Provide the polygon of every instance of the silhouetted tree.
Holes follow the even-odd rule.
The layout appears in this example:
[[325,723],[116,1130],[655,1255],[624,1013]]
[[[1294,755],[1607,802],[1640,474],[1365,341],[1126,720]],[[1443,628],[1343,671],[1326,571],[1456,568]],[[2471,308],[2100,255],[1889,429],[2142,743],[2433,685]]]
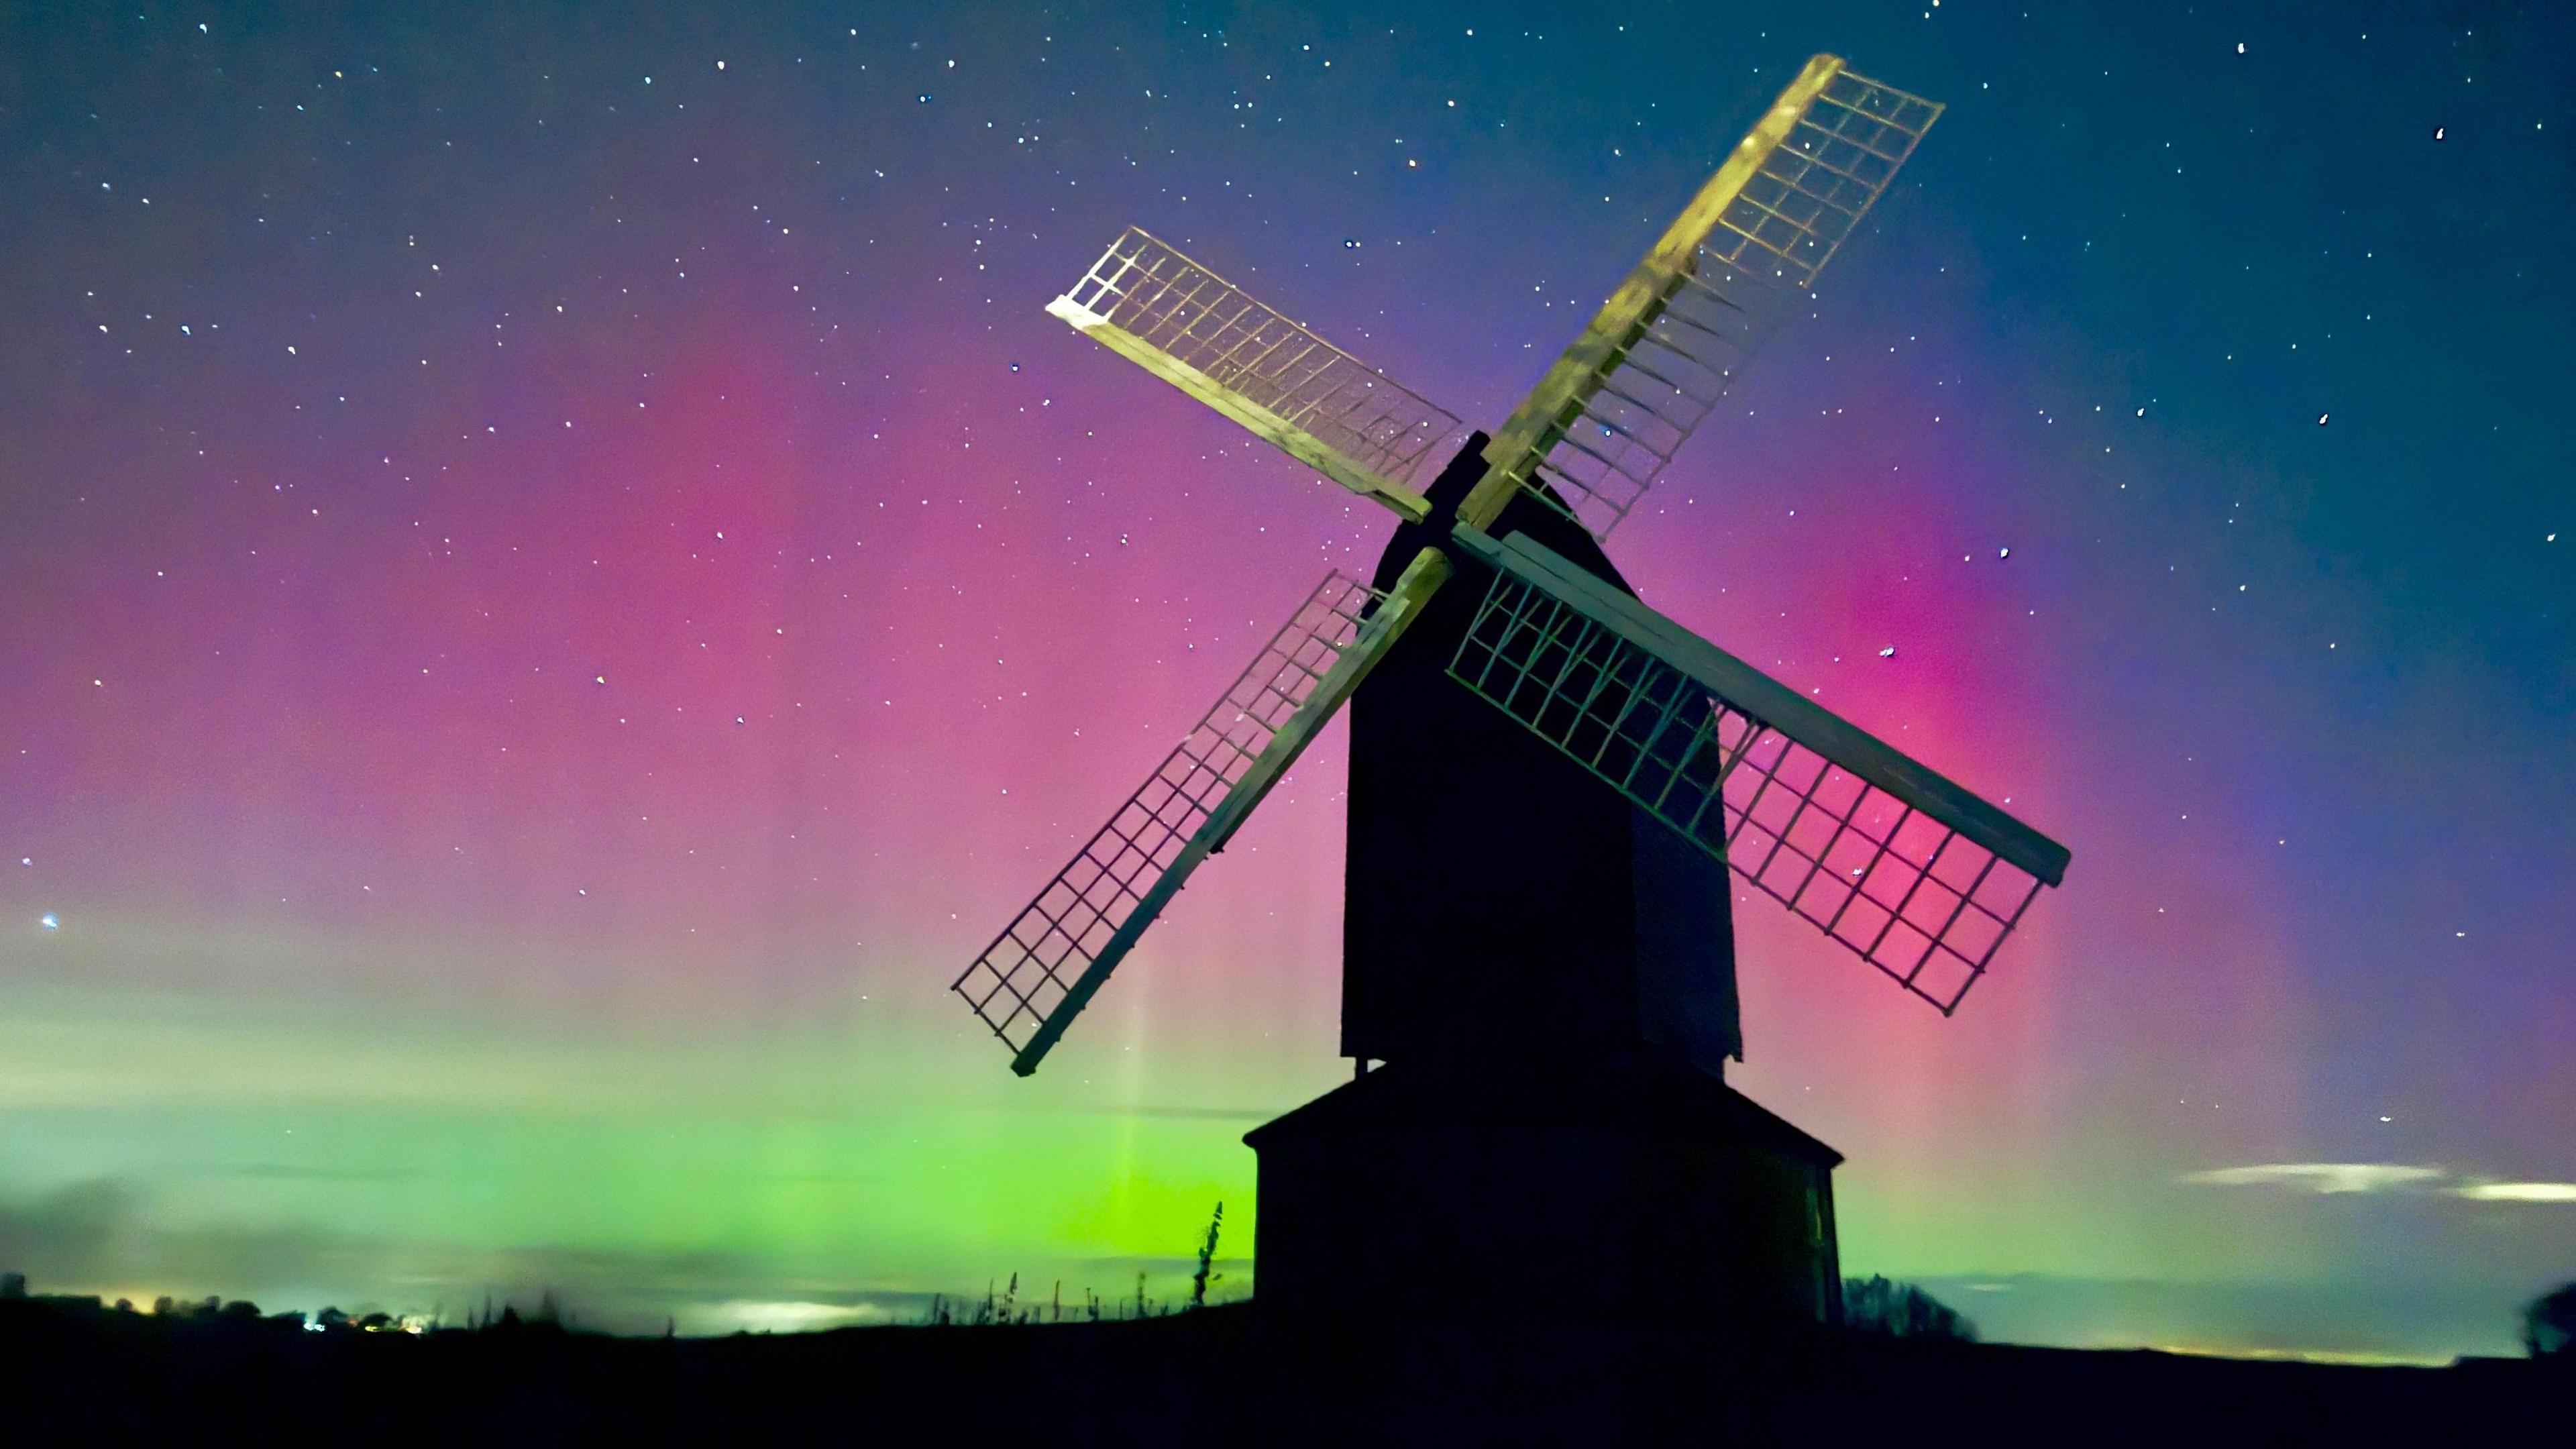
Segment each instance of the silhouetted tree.
[[2576,1358],[2576,1282],[2570,1282],[2534,1300],[2523,1310],[2524,1340],[2528,1352],[2535,1358],[2555,1355]]
[[1935,1338],[1974,1342],[1978,1333],[1973,1323],[1916,1286],[1877,1277],[1844,1280],[1845,1325],[1856,1331],[1894,1337]]
[[1196,1309],[1204,1307],[1207,1289],[1211,1281],[1212,1260],[1218,1243],[1222,1220],[1222,1201],[1216,1203],[1212,1219],[1198,1254],[1198,1266],[1193,1278],[1192,1293],[1189,1308]]
[[28,1297],[26,1276],[22,1273],[16,1272],[0,1273],[0,1300],[22,1300]]

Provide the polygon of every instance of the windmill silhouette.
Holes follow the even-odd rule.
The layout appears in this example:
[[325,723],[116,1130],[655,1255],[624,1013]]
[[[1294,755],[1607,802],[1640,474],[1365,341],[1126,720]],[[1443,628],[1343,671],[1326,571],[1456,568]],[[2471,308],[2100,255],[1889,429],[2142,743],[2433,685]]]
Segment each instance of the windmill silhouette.
[[1459,422],[1141,230],[1129,229],[1050,311],[1343,486],[1394,511],[1400,524],[1372,582],[1330,574],[1169,757],[953,984],[1030,1074],[1198,866],[1226,842],[1337,709],[1354,698],[1341,1049],[1356,1060],[1355,1081],[1247,1135],[1260,1157],[1259,1298],[1290,1311],[1356,1299],[1461,1310],[1502,1295],[1514,1309],[1625,1315],[1669,1303],[1749,1322],[1839,1318],[1828,1148],[1724,1085],[1723,1061],[1741,1057],[1727,867],[1944,1012],[1953,1012],[2042,886],[2061,882],[2067,850],[1880,740],[1642,605],[1600,547],[1894,177],[1942,108],[1813,57],[1496,433],[1473,432],[1426,487],[1412,484]]

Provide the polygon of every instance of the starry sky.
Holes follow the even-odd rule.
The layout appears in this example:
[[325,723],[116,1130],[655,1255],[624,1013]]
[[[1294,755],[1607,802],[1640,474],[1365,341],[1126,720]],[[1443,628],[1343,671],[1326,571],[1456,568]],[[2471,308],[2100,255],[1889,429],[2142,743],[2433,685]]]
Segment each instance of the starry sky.
[[1949,1021],[1760,899],[1740,907],[1749,1093],[1835,1145],[1846,1268],[1923,1280],[2001,1339],[2394,1357],[2511,1351],[2514,1307],[2575,1270],[2576,453],[2564,439],[2576,177],[2576,16],[2545,5],[1312,5],[496,6],[18,5],[0,15],[0,1256],[47,1288],[430,1312],[550,1285],[596,1323],[701,1331],[879,1321],[1016,1271],[1039,1291],[1167,1291],[1223,1198],[1222,1295],[1251,1287],[1252,1125],[1334,1084],[1344,746],[1337,726],[1189,892],[1039,1075],[1023,1082],[944,986],[1170,745],[1329,566],[1366,573],[1392,523],[1042,313],[1124,225],[1142,224],[1477,426],[1495,424],[1809,53],[1950,104],[1898,185],[1613,544],[1650,603],[2069,843],[2074,867]]

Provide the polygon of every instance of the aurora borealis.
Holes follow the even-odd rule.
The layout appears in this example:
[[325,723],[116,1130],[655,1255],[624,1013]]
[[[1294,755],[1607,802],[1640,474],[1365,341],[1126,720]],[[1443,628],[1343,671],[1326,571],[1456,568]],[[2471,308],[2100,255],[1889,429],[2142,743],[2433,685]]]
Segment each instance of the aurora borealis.
[[690,1331],[867,1320],[1004,1276],[1113,1294],[1172,1277],[1223,1197],[1229,1290],[1250,1283],[1251,1125],[1335,1084],[1343,733],[1332,729],[1028,1082],[944,987],[1211,700],[1328,565],[1365,572],[1392,524],[1042,313],[1124,225],[1142,224],[1477,426],[1500,419],[1787,76],[1815,50],[1950,106],[1887,199],[1611,548],[1649,603],[2066,841],[2074,868],[1947,1022],[1758,897],[1739,907],[1749,1093],[1836,1146],[1845,1266],[1926,1281],[1998,1338],[2418,1357],[2509,1351],[2514,1306],[2576,1271],[2576,486],[2565,428],[2576,184],[2576,17],[2520,5],[2022,8],[1960,1],[1813,7],[1141,6],[416,7],[416,13],[34,5],[0,28],[0,1264],[56,1289],[421,1311],[552,1286],[593,1322]]

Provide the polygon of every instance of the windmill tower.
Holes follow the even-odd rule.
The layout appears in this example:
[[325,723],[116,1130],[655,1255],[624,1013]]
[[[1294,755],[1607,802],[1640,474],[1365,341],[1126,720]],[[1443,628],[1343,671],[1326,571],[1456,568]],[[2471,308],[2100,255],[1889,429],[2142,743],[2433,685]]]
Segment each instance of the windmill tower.
[[1727,867],[1948,1015],[2043,886],[2062,880],[2067,850],[1904,754],[1643,605],[1600,546],[1886,187],[1941,109],[1817,57],[1810,61],[1497,432],[1475,434],[1417,487],[1459,422],[1141,230],[1129,229],[1050,311],[1400,520],[1372,581],[1329,574],[1181,744],[953,984],[1030,1074],[1196,868],[1222,847],[1337,708],[1354,704],[1342,1045],[1355,1081],[1249,1134],[1261,1160],[1260,1299],[1285,1310],[1412,1295],[1413,1306],[1631,1316],[1662,1303],[1754,1321],[1839,1317],[1829,1176],[1836,1154],[1723,1084],[1724,1059],[1741,1056]]

